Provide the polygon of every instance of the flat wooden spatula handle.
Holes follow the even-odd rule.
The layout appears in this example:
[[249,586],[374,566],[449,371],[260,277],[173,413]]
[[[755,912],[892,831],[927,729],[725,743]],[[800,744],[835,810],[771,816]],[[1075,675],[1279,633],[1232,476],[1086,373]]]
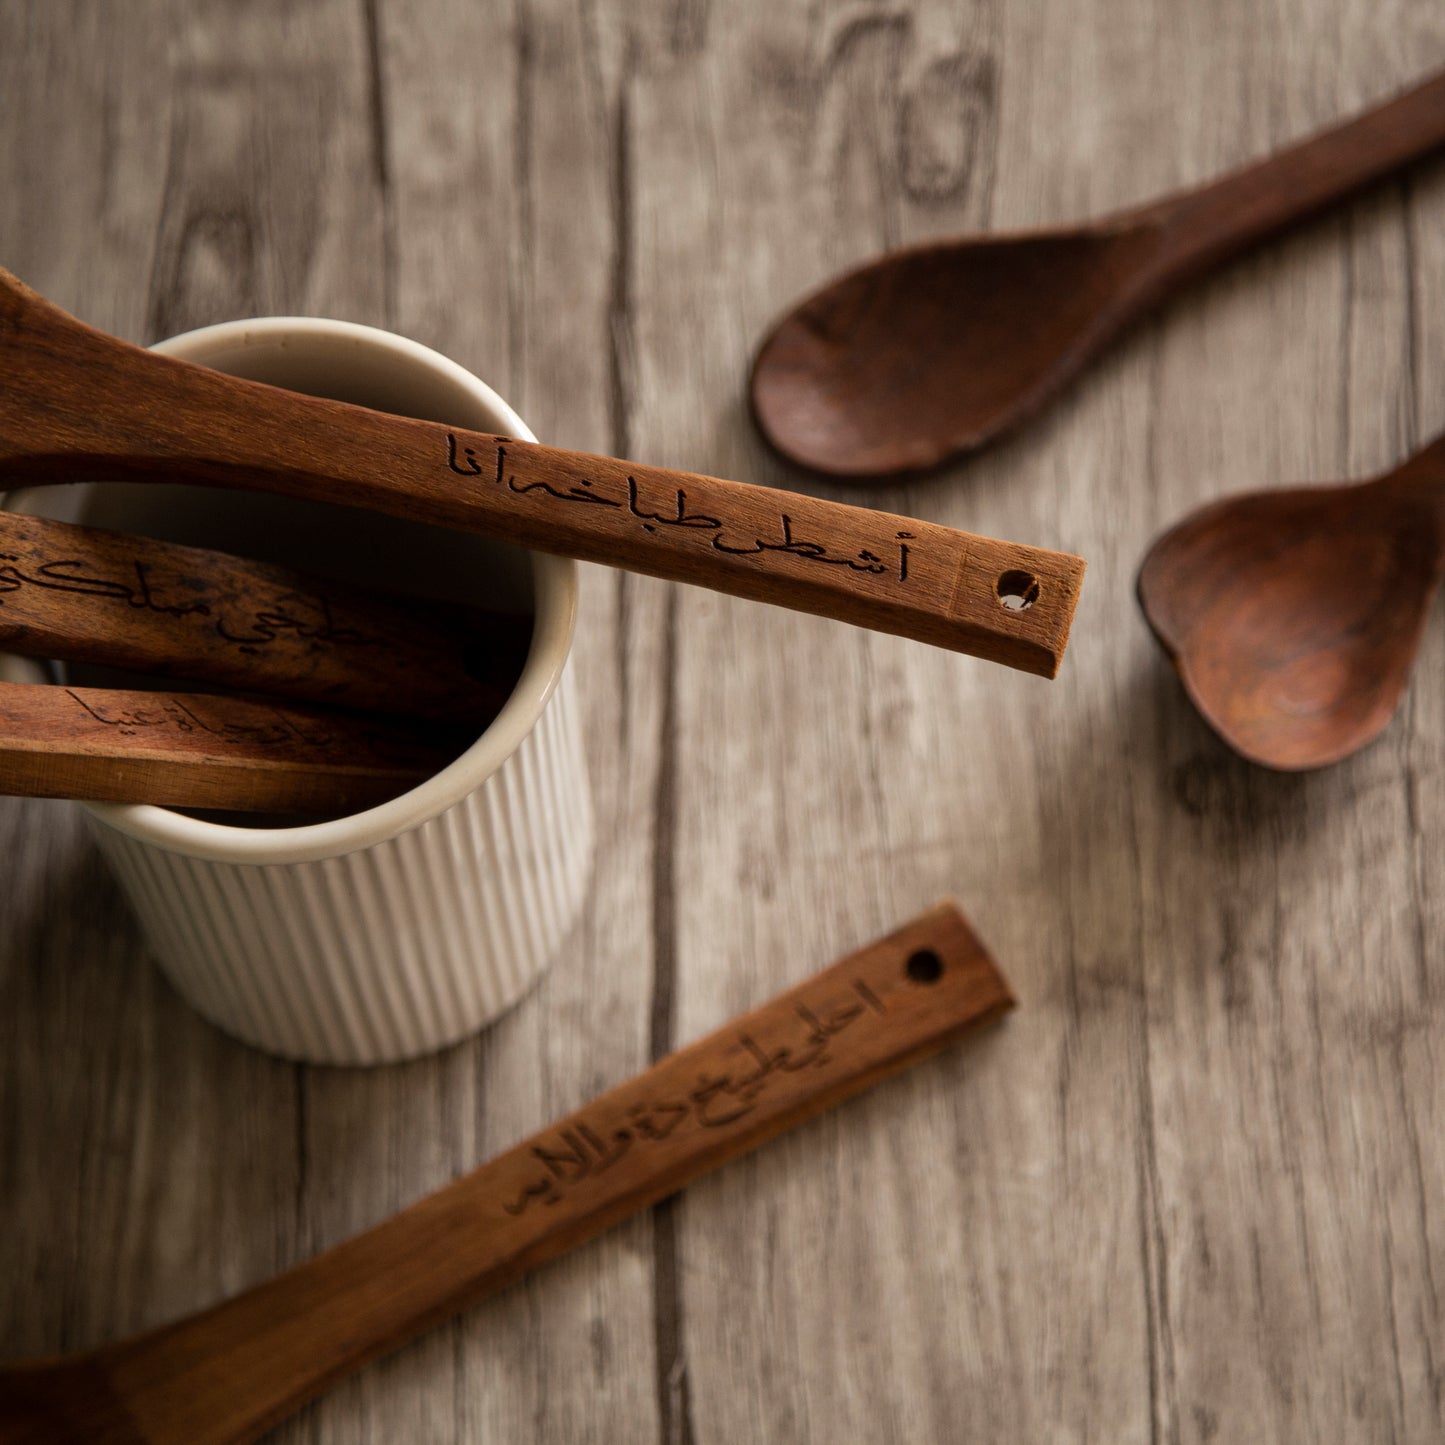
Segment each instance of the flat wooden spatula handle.
[[133,478],[203,482],[345,504],[487,534],[539,550],[561,553],[821,615],[969,653],[1044,676],[1055,675],[1065,647],[1085,564],[1075,556],[983,538],[927,522],[760,487],[470,432],[291,393],[141,350],[82,325],[0,271],[0,366],[8,373],[0,398],[0,482]]
[[1008,986],[956,907],[945,904],[655,1066],[380,1226],[206,1313],[89,1356],[0,1370],[0,1438],[211,1445],[252,1440],[350,1371],[743,1152],[949,1043],[970,1025],[1013,1006]]
[[0,794],[247,812],[344,814],[375,806],[424,781],[457,757],[476,735],[460,724],[437,724],[222,695],[0,682]]
[[533,627],[531,617],[387,597],[338,582],[211,550],[0,510],[0,649],[30,656],[106,666],[151,675],[186,678],[244,692],[383,714],[471,723],[479,732],[508,698],[525,661]]

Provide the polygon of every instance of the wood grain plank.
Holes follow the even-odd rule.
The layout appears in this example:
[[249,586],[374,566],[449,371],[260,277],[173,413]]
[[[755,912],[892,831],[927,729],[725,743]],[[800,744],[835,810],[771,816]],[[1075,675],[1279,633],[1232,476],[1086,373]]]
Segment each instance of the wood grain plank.
[[12,5],[0,19],[8,39],[0,59],[0,180],[8,201],[3,218],[6,260],[62,304],[74,308],[111,332],[138,341],[146,340],[147,278],[155,235],[155,219],[163,190],[173,94],[165,23],[121,25],[119,17],[87,0],[62,0],[57,5]]
[[431,1061],[370,1073],[294,1071],[219,1040],[160,984],[70,812],[19,801],[0,806],[13,883],[0,905],[0,1348],[13,1354],[91,1343],[211,1299],[374,1221],[799,973],[948,892],[960,897],[1021,996],[1011,1028],[702,1185],[342,1388],[278,1439],[923,1439],[1436,1441],[1445,1429],[1445,1102],[1440,1053],[1445,629],[1433,618],[1407,707],[1377,746],[1330,773],[1287,781],[1239,765],[1195,718],[1136,615],[1132,573],[1151,535],[1196,504],[1235,488],[1375,471],[1445,424],[1445,175],[1438,163],[1226,272],[1131,337],[1034,426],[998,449],[898,491],[830,487],[793,474],[757,443],[741,402],[750,345],[797,294],[883,245],[959,229],[1020,227],[1097,213],[1212,174],[1396,90],[1445,59],[1439,7],[1359,0],[1091,0],[1065,10],[1021,0],[835,6],[522,0],[506,11],[445,0],[161,11],[124,29],[105,7],[27,3],[0,11],[0,256],[62,305],[119,333],[288,308],[394,325],[494,381],[547,442],[787,484],[1086,555],[1091,568],[1065,674],[1054,686],[762,606],[585,570],[578,645],[602,849],[586,922],[537,991],[483,1038]]
[[[1159,340],[1145,335],[1085,384],[1092,389],[1034,436],[910,492],[924,515],[1004,516],[1082,551],[1107,574],[1080,614],[1084,664],[1064,700],[1041,702],[1007,680],[937,682],[894,662],[872,673],[764,621],[737,630],[733,654],[770,656],[734,709],[700,677],[683,690],[702,694],[683,731],[701,744],[682,769],[695,782],[696,816],[738,821],[692,840],[685,875],[798,891],[756,932],[776,937],[783,918],[828,897],[827,917],[911,886],[929,868],[973,878],[1004,957],[1025,959],[1027,1008],[1004,1065],[1011,1088],[965,1156],[985,1179],[953,1178],[945,1231],[869,1197],[866,1224],[850,1234],[841,1206],[850,1186],[822,1187],[790,1227],[766,1188],[742,1182],[713,1210],[710,1191],[684,1201],[685,1218],[706,1214],[688,1238],[701,1300],[690,1358],[715,1359],[728,1343],[725,1325],[761,1294],[772,1306],[763,1332],[730,1367],[765,1383],[742,1403],[712,1374],[694,1387],[701,1418],[726,1420],[724,1433],[902,1438],[921,1424],[989,1437],[1008,1423],[1021,1438],[1205,1438],[1222,1417],[1243,1435],[1247,1408],[1230,1409],[1229,1382],[1201,1375],[1180,1322],[1179,1153],[1205,1169],[1221,1145],[1217,1120],[1185,1140],[1176,1085],[1192,1100],[1218,1086],[1188,1041],[1218,1036],[1216,1018],[1193,1018],[1183,1031],[1151,1028],[1159,977],[1179,967],[1212,897],[1209,848],[1192,848],[1169,890],[1196,908],[1166,928],[1150,914],[1154,844],[1178,848],[1169,797],[1135,775],[1162,743],[1157,712],[1167,678],[1153,683],[1129,593],[1133,565],[1162,513],[1155,488],[1199,488],[1199,456],[1172,477],[1155,440],[1218,374],[1231,396],[1194,428],[1194,451],[1245,412],[1267,460],[1281,433],[1317,437],[1323,415],[1304,378],[1288,387],[1290,416],[1281,418],[1278,346],[1326,364],[1334,342],[1317,333],[1335,324],[1307,270],[1292,282],[1315,303],[1250,294],[1239,306],[1250,375],[1231,374],[1228,354],[1178,369],[1179,399],[1159,416]],[[1193,179],[1324,119],[1302,113],[1284,134],[1235,132],[1232,154],[1221,143],[1232,114],[1219,110],[1213,151],[1170,150],[1172,91],[1140,64],[1168,20],[1156,7],[1029,35],[1030,16],[1011,10],[1005,39],[1004,144],[1017,144],[1000,176],[1050,178],[1046,196],[1000,186],[994,200],[1014,225],[1096,211],[1148,194],[1127,163],[1149,153]],[[1179,43],[1168,81],[1210,93],[1230,70],[1229,46],[1202,57]],[[1285,1314],[1254,1340],[1277,1379],[1310,1367]],[[1223,1352],[1237,1372],[1253,1369],[1222,1311],[1209,1315],[1203,1352]],[[1328,1436],[1324,1411],[1293,1414],[1276,1389],[1276,1439],[1304,1420]],[[883,1342],[869,1329],[893,1291],[909,1305]],[[887,1151],[889,1161],[939,1156],[923,1130]],[[749,1227],[722,1251],[711,1247],[731,1210],[752,1208]],[[860,694],[859,745],[850,744],[835,695]],[[833,709],[822,754],[798,720]],[[1029,1183],[990,1209],[976,1197],[1008,1177]],[[719,189],[758,201],[766,177],[756,171]],[[688,272],[708,276],[717,265],[701,233]],[[701,913],[710,937],[725,906],[720,884]],[[702,719],[739,741],[719,761]],[[826,228],[826,200],[788,196]],[[1287,1220],[1286,1203],[1263,1195],[1254,1211]],[[911,1241],[925,1231],[934,1253],[912,1265]],[[1255,69],[1252,92],[1267,111],[1269,76]],[[682,300],[672,294],[657,309],[672,321]],[[975,1221],[1004,1220],[996,1242]],[[702,965],[702,989],[728,987]],[[928,792],[919,788],[917,758],[927,758]],[[848,1159],[835,1180],[860,1177]],[[1003,1238],[1032,1242],[1010,1255]]]
[[[729,1359],[730,1370],[702,1372],[694,1385],[698,1416],[733,1438],[1045,1438],[1083,1397],[1120,1439],[1146,1429],[1144,1315],[1137,1248],[1114,1237],[1115,1222],[1136,1210],[1127,1018],[1104,1010],[1060,1036],[1068,1011],[1056,974],[1112,936],[1113,919],[1085,917],[1081,940],[1058,937],[1064,908],[1090,908],[1090,883],[1060,867],[1078,854],[1068,786],[1086,787],[1113,759],[1076,751],[1040,782],[1030,735],[1054,740],[1099,664],[1053,698],[873,640],[800,633],[777,617],[716,619],[682,688],[691,815],[729,824],[689,830],[683,873],[708,892],[691,910],[689,959],[710,940],[719,957],[740,947],[717,923],[725,918],[772,968],[784,967],[792,919],[814,916],[834,927],[886,912],[945,880],[988,909],[1010,958],[1025,971],[1023,1029],[1030,1038],[930,1086],[922,1080],[860,1130],[834,1133],[782,1161],[758,1160],[758,1179],[723,1181],[686,1199],[690,1360]],[[874,26],[802,39],[798,69],[820,54],[850,99],[823,104],[814,134],[816,180],[757,200],[766,177],[727,171],[721,190],[794,215],[793,230],[859,238],[858,167],[888,188],[869,217],[906,214],[895,150],[903,102],[892,75],[932,59],[927,39],[879,15]],[[988,483],[968,487],[965,473],[907,488],[908,501],[929,516],[1026,516],[1037,534],[1058,536],[1065,524],[1014,451],[978,464]],[[984,197],[962,189],[956,201],[887,239],[983,223]],[[1108,471],[1107,440],[1076,433],[1068,446],[1072,466]],[[737,984],[719,965],[698,964],[691,997],[708,1001]],[[1060,1126],[1059,1078],[1073,1073],[1066,1108],[1091,1121],[1085,1137]],[[710,239],[699,223],[687,274],[711,275]],[[752,1311],[759,1324],[739,1343],[727,1323]],[[1097,595],[1083,602],[1085,637],[1100,626]],[[730,745],[719,754],[701,729],[710,716]],[[674,292],[658,303],[659,318],[675,317],[683,299]],[[715,679],[702,659],[727,656],[733,672]],[[706,317],[722,297],[703,295],[692,304]],[[727,1386],[739,1376],[758,1382],[744,1397]],[[863,97],[877,107],[849,125]],[[1093,519],[1078,534],[1099,546]],[[857,152],[885,149],[878,165]],[[712,84],[747,84],[746,72]],[[796,292],[822,271],[789,282]],[[1097,881],[1110,882],[1106,854]]]
[[[627,326],[627,297],[615,278],[630,221],[613,151],[616,73],[596,15],[573,5],[527,5],[510,12],[439,0],[408,8],[379,0],[392,208],[396,216],[396,328],[445,352],[498,388],[544,441],[617,453],[626,410],[626,381],[609,369],[614,330]],[[585,568],[573,663],[579,670],[600,849],[590,909],[535,992],[476,1044],[456,1050],[434,1097],[453,1164],[434,1157],[425,1177],[435,1184],[494,1153],[647,1064],[653,882],[651,848],[658,703],[648,679],[656,675],[659,632],[652,619],[627,608],[627,587],[602,569]],[[280,1438],[350,1440],[363,1426],[381,1438],[615,1440],[656,1438],[651,1226],[643,1216],[341,1389]],[[328,1100],[358,1136],[372,1132],[366,1099],[339,1085]],[[414,1108],[407,1085],[389,1088],[399,1128]],[[418,1175],[377,1157],[378,1176],[392,1184]],[[451,56],[439,65],[436,36],[446,35]]]
[[[1399,789],[1398,729],[1347,765],[1288,789],[1240,767],[1194,732],[1194,718],[1167,692],[1169,781],[1183,812],[1156,818],[1147,852],[1160,861],[1156,926],[1175,938],[1202,927],[1193,968],[1153,964],[1149,986],[1163,1008],[1157,1081],[1160,1117],[1203,1135],[1164,1184],[1164,1218],[1176,1220],[1169,1252],[1175,1337],[1196,1343],[1177,1352],[1177,1426],[1187,1440],[1258,1430],[1273,1438],[1429,1437],[1426,1372],[1401,1389],[1400,1355],[1417,1362],[1439,1325],[1412,1300],[1402,1335],[1393,1254],[1416,1249],[1417,1268],[1433,1251],[1424,1230],[1405,1235],[1382,1208],[1377,1170],[1409,1167],[1411,1135],[1377,1072],[1384,1060],[1366,1040],[1401,1024],[1400,985],[1415,972],[1411,895],[1403,887],[1416,828]],[[1366,474],[1403,454],[1401,391],[1407,390],[1410,276],[1396,196],[1372,197],[1279,250],[1272,262],[1223,279],[1211,313],[1198,312],[1161,378],[1160,467],[1197,498],[1249,484],[1261,473],[1281,480]],[[1290,89],[1338,108],[1370,85],[1365,72],[1342,71],[1334,98],[1325,84],[1309,85],[1302,53]],[[1221,377],[1221,420],[1203,426],[1187,392],[1203,370]],[[1187,880],[1209,865],[1224,870],[1208,911],[1180,906]],[[1411,1076],[1402,1097],[1433,1098],[1440,1085],[1428,1068]],[[1257,402],[1266,389],[1290,402],[1283,418]],[[1173,1060],[1190,1038],[1199,1061],[1189,1070]]]
[[[8,1036],[0,1053],[5,1129],[6,1288],[0,1289],[0,1335],[7,1353],[93,1343],[162,1319],[270,1274],[295,1252],[294,1217],[297,1177],[295,1070],[235,1045],[198,1019],[161,980],[72,805],[7,803],[0,820],[8,856],[27,860],[3,895]],[[56,294],[127,336],[147,340],[147,293],[173,107],[172,17],[159,9],[138,23],[109,8],[79,4],[6,10],[4,99],[7,170],[0,245],[17,262],[27,256]],[[17,23],[25,40],[10,43]]]

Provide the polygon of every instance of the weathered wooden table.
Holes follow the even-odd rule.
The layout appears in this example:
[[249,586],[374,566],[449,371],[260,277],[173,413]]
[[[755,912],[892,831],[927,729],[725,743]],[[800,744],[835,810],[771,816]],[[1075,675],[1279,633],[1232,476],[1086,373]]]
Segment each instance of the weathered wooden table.
[[[1407,706],[1376,747],[1325,774],[1281,778],[1238,763],[1195,718],[1135,611],[1132,574],[1151,535],[1203,499],[1252,485],[1373,473],[1445,425],[1445,167],[1436,162],[1235,269],[1140,330],[1014,442],[899,491],[820,489],[975,530],[1080,552],[1092,563],[1065,673],[1052,685],[923,647],[717,596],[587,568],[578,649],[603,847],[585,920],[541,987],[481,1038],[425,1062],[362,1073],[278,1064],[202,1024],[163,984],[70,804],[0,804],[0,1356],[80,1348],[199,1307],[374,1222],[731,1014],[950,893],[971,913],[1023,1000],[1008,1024],[687,1191],[353,1380],[278,1432],[278,1440],[1440,1441],[1445,1425],[1445,630],[1435,616]],[[498,386],[547,441],[747,478],[809,486],[763,450],[742,401],[749,350],[773,314],[838,267],[897,242],[967,228],[1017,228],[1099,212],[1214,173],[1365,105],[1445,62],[1445,10],[1424,0],[1113,0],[1104,4],[464,3],[460,0],[254,0],[243,6],[7,0],[0,8],[0,262],[84,319],[137,341],[253,313],[313,313],[385,325],[441,349]]]

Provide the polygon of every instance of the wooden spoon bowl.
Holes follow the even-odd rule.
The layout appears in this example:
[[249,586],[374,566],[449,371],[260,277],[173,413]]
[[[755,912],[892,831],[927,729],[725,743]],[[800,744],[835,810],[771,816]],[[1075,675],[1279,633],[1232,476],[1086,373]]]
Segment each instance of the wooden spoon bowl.
[[1377,737],[1394,714],[1409,681],[1425,622],[1445,564],[1445,445],[1444,438],[1390,474],[1356,485],[1266,492],[1229,498],[1201,509],[1170,530],[1151,547],[1138,577],[1138,596],[1145,616],[1202,716],[1230,747],[1251,761],[1283,771],[1316,768],[1344,759]]
[[1135,294],[1161,244],[1156,227],[1141,226],[977,239],[904,251],[838,279],[779,322],[757,355],[751,386],[755,416],[764,433],[792,460],[834,475],[864,476],[922,469],[980,445],[1034,411],[1128,321],[1139,298]]

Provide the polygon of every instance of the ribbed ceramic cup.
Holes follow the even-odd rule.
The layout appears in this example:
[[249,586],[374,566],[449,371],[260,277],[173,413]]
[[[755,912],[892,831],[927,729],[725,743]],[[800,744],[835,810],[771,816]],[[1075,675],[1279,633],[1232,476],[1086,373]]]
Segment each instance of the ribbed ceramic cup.
[[[167,975],[197,1011],[240,1039],[291,1059],[338,1064],[376,1063],[422,1054],[464,1037],[508,1007],[536,980],[579,913],[592,865],[593,828],[578,710],[568,659],[578,602],[576,563],[419,524],[248,493],[160,484],[109,484],[11,493],[6,505],[123,531],[137,531],[423,595],[535,612],[533,639],[520,678],[498,716],[459,758],[412,790],[368,811],[302,826],[231,826],[151,805],[85,804],[95,833]],[[289,388],[488,432],[532,439],[523,421],[490,388],[442,355],[384,331],[333,321],[274,318],[207,327],[158,344],[156,351]]]

